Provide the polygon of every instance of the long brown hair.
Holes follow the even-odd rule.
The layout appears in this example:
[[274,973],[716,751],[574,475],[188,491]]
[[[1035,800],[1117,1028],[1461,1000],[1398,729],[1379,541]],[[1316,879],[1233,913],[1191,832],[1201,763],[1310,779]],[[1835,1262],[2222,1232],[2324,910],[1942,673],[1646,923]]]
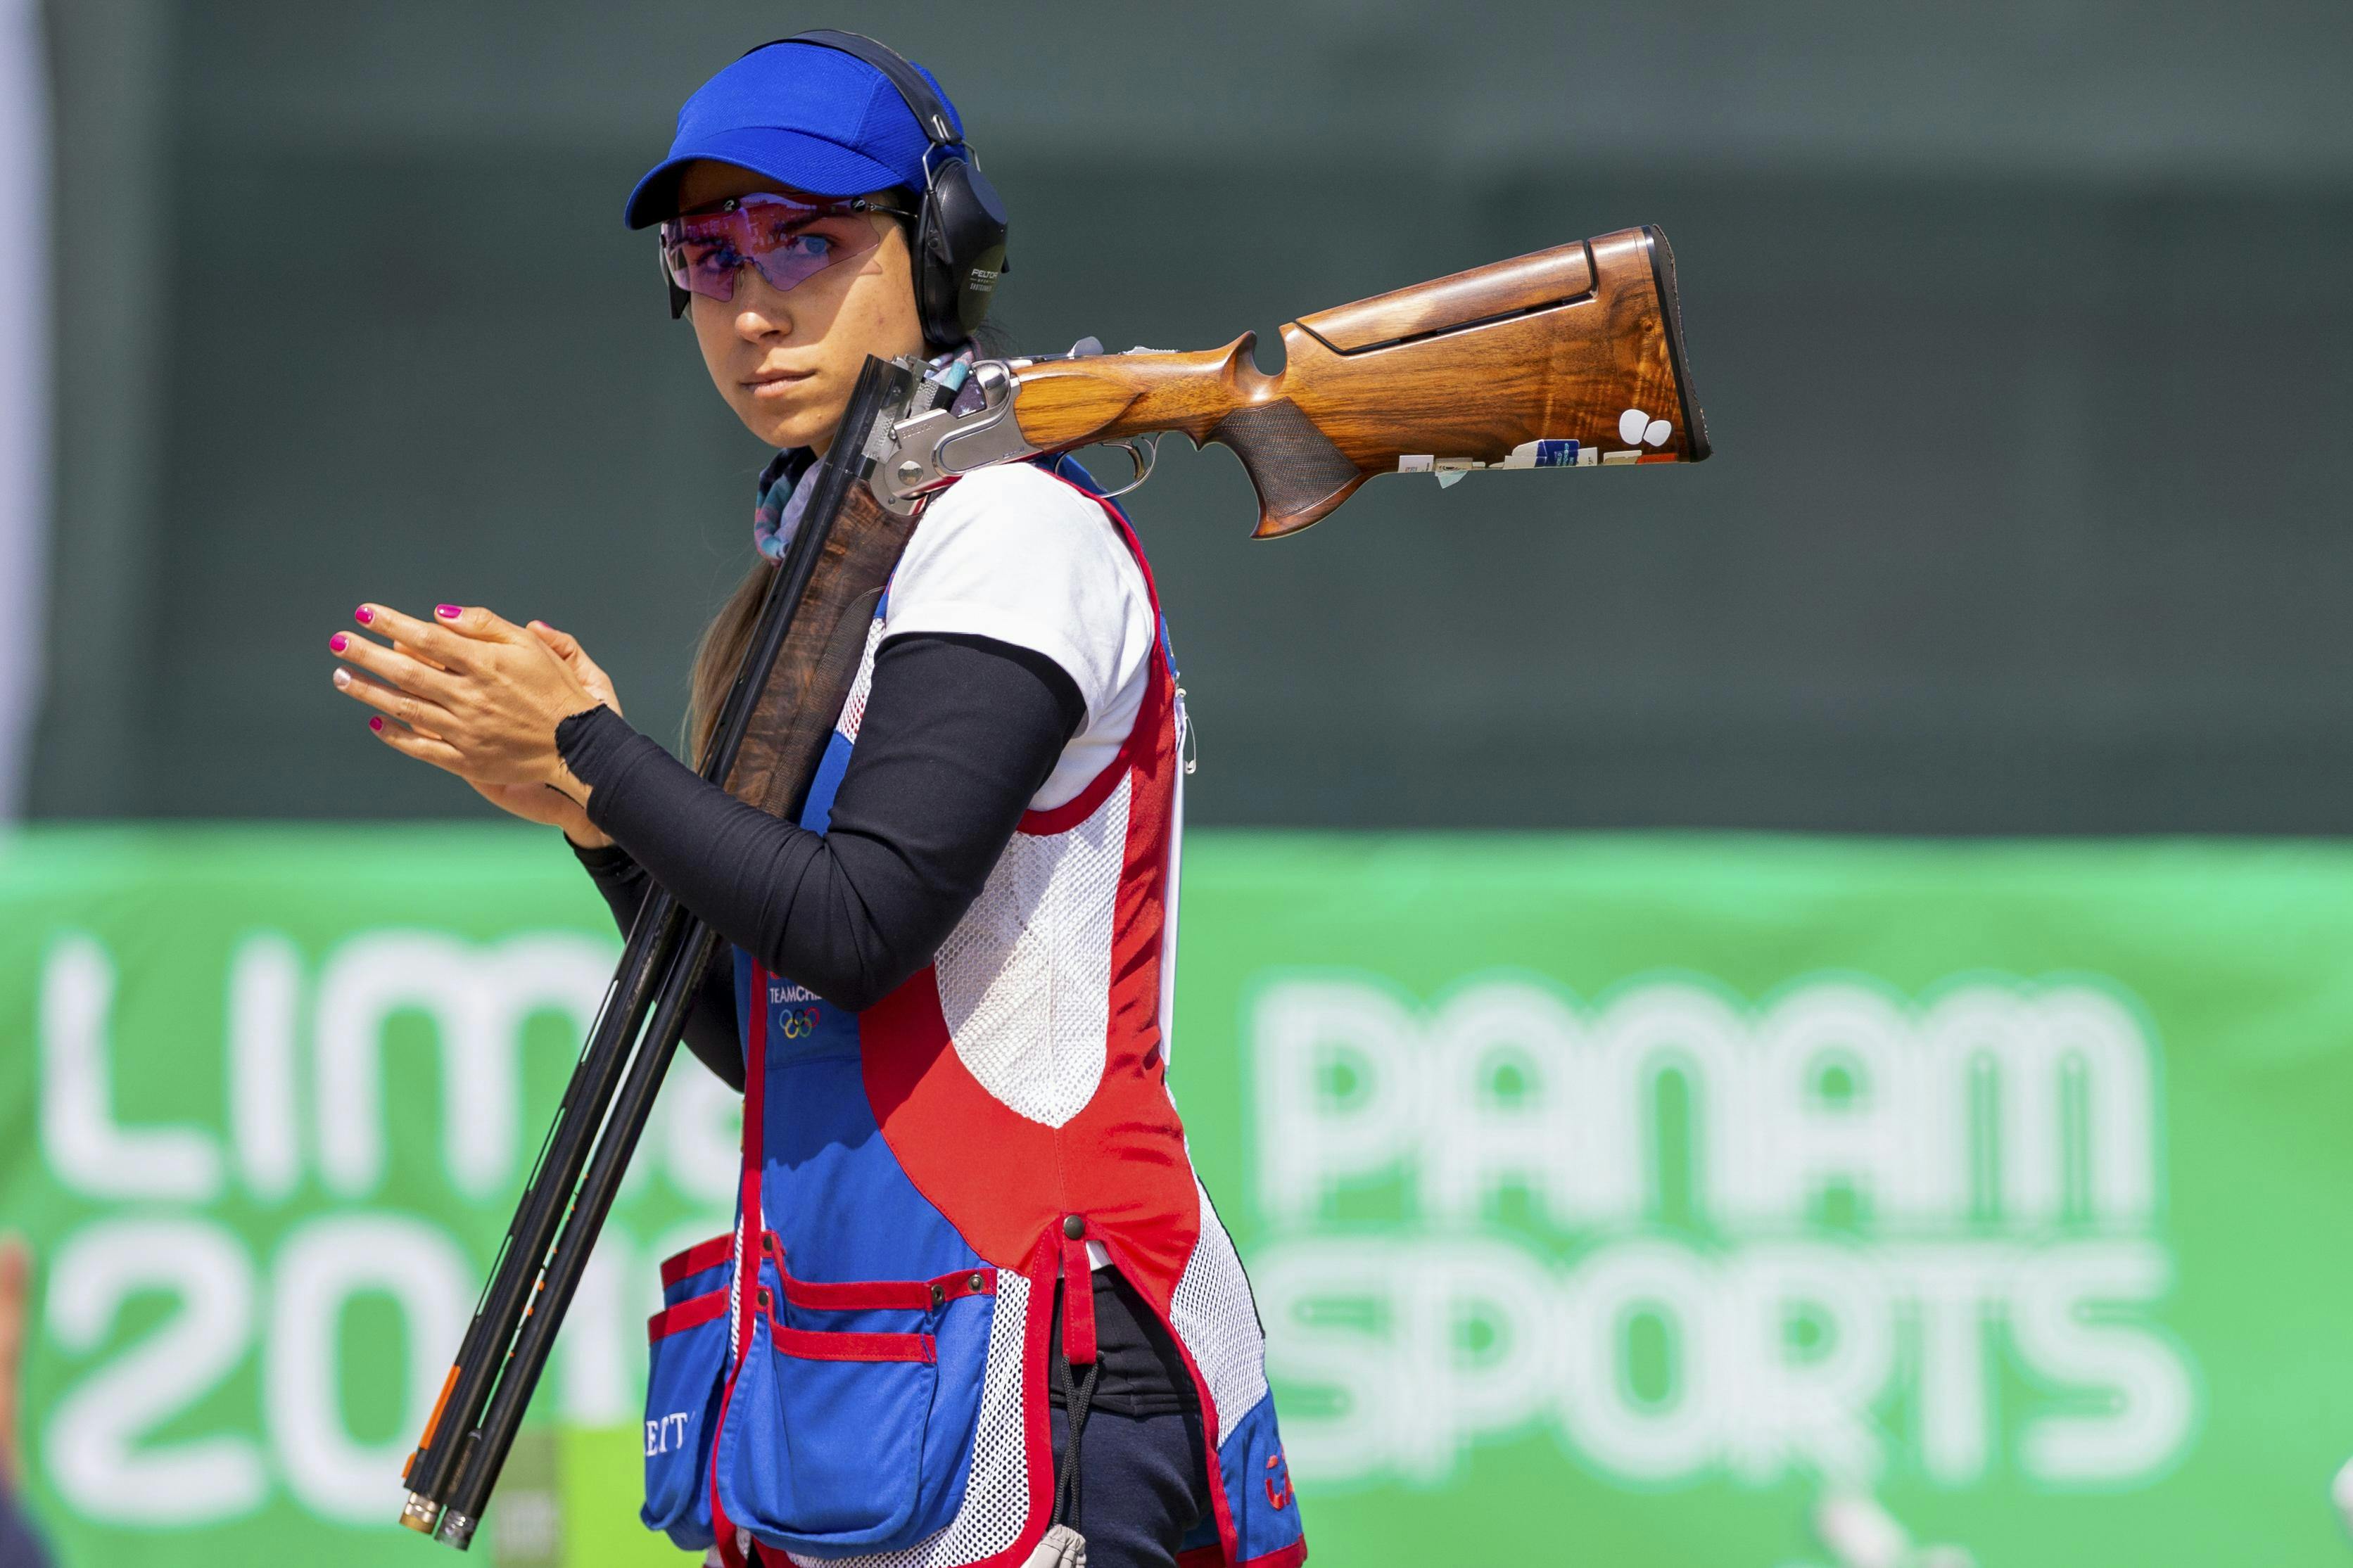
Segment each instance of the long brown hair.
[[700,765],[713,725],[741,665],[776,563],[756,555],[752,568],[707,626],[699,641],[692,664],[684,735],[689,765]]

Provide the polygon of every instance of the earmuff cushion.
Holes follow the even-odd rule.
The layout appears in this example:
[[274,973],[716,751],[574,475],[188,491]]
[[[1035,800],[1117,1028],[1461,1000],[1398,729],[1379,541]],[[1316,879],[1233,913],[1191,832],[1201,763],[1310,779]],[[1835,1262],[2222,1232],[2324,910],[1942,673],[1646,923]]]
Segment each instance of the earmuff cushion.
[[941,345],[964,341],[985,319],[1004,265],[1008,224],[1002,201],[981,171],[962,158],[949,157],[938,163],[923,200],[917,245],[920,264],[916,300],[927,339]]

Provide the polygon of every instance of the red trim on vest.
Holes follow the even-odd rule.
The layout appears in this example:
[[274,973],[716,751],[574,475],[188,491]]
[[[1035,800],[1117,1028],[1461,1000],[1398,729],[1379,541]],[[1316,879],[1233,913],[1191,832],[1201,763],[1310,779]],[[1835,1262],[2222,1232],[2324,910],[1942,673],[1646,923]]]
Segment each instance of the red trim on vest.
[[968,1296],[996,1294],[996,1269],[963,1270],[927,1281],[876,1281],[828,1283],[801,1280],[788,1275],[783,1276],[785,1298],[792,1305],[816,1310],[849,1310],[880,1309],[926,1310]]
[[1291,1568],[1305,1560],[1308,1554],[1306,1542],[1303,1535],[1287,1545],[1255,1558],[1246,1560],[1237,1568]]
[[936,1361],[934,1336],[927,1333],[844,1332],[800,1330],[786,1325],[775,1317],[772,1295],[765,1288],[757,1293],[761,1310],[768,1321],[772,1346],[781,1353],[805,1360],[869,1363],[900,1362],[930,1363]]
[[[1144,710],[1150,705],[1148,693],[1116,755],[1069,801],[1050,809],[1025,811],[1016,826],[1018,832],[1036,837],[1070,831],[1092,815],[1133,766],[1140,738],[1150,735]],[[1110,518],[1145,581],[1153,624],[1153,646],[1147,656],[1155,674],[1166,673],[1159,643],[1161,613],[1151,569],[1140,543],[1124,513],[1111,501],[1048,469],[1040,470],[1099,505]]]
[[776,1323],[771,1319],[771,1342],[779,1352],[800,1359],[862,1363],[899,1362],[929,1363],[935,1361],[935,1342],[931,1334],[845,1333],[796,1330]]
[[684,1249],[663,1261],[660,1267],[660,1282],[665,1290],[693,1275],[733,1261],[736,1235],[731,1231]]
[[1092,816],[1128,773],[1132,765],[1131,750],[1143,725],[1141,712],[1113,759],[1070,801],[1046,810],[1025,810],[1015,831],[1029,837],[1049,837],[1073,829]]
[[763,1235],[762,1250],[775,1262],[787,1303],[814,1310],[927,1310],[969,1296],[997,1293],[997,1269],[987,1268],[955,1271],[926,1280],[819,1282],[798,1279],[786,1268],[783,1245],[772,1231]]
[[1065,1235],[1060,1250],[1063,1295],[1062,1347],[1065,1361],[1075,1367],[1095,1363],[1098,1352],[1095,1315],[1092,1300],[1091,1262],[1085,1240]]
[[[800,1279],[785,1266],[783,1249],[774,1232],[763,1232],[759,1250],[775,1262],[788,1302],[814,1310],[845,1310],[872,1309],[924,1310],[973,1295],[994,1295],[997,1291],[997,1270],[991,1268],[953,1271],[928,1280],[821,1282]],[[660,1281],[665,1290],[695,1275],[732,1262],[737,1237],[733,1231],[697,1244],[672,1256],[660,1266]]]
[[[765,1145],[765,1073],[770,1012],[767,1003],[769,973],[765,965],[753,964],[747,1002],[752,1011],[748,1026],[745,1072],[746,1082],[742,1120],[742,1148],[738,1220],[733,1253],[738,1287],[757,1282],[745,1279],[746,1271],[755,1268],[753,1255],[765,1233],[763,1197],[763,1163]],[[739,1289],[740,1307],[734,1347],[739,1362],[750,1337],[752,1301],[749,1289]]]
[[723,1287],[651,1315],[648,1321],[649,1343],[658,1342],[673,1334],[708,1323],[726,1314],[729,1291]]
[[[752,1014],[746,1022],[745,1090],[744,1100],[739,1215],[732,1249],[734,1269],[731,1285],[739,1307],[733,1324],[733,1356],[712,1438],[714,1458],[719,1435],[724,1431],[733,1394],[749,1349],[755,1293],[744,1276],[752,1253],[751,1237],[765,1235],[761,1192],[765,1100],[765,1072],[769,1014],[766,969],[754,963],[746,1001]],[[744,1568],[745,1558],[735,1545],[736,1527],[723,1510],[718,1486],[719,1468],[714,1461],[706,1467],[713,1530],[724,1568]]]

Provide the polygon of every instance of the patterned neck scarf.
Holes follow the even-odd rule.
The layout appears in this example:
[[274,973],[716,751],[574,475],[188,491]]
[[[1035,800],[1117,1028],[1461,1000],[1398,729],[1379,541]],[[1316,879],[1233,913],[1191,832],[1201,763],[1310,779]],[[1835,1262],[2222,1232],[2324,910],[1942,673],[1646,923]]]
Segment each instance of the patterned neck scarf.
[[[814,452],[805,447],[782,449],[764,468],[757,481],[754,529],[754,542],[761,555],[773,562],[781,560],[796,533],[810,491],[799,483],[816,461]],[[960,387],[951,411],[960,416],[980,406],[980,387],[966,378],[964,370],[976,357],[974,346],[968,343],[957,351],[937,356],[928,362],[927,377],[937,380],[954,373]]]

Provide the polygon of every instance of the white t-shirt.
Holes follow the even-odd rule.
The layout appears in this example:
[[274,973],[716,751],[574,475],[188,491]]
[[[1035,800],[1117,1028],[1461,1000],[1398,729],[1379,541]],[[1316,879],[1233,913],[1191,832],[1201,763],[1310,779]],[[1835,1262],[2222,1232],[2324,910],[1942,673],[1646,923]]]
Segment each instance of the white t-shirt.
[[1156,628],[1142,572],[1103,507],[1029,462],[1011,462],[976,470],[935,498],[922,516],[891,583],[883,637],[918,632],[980,636],[1044,653],[1071,678],[1084,704],[1085,717],[1029,808],[1046,811],[1071,800],[1111,763],[1131,731],[1145,693]]

